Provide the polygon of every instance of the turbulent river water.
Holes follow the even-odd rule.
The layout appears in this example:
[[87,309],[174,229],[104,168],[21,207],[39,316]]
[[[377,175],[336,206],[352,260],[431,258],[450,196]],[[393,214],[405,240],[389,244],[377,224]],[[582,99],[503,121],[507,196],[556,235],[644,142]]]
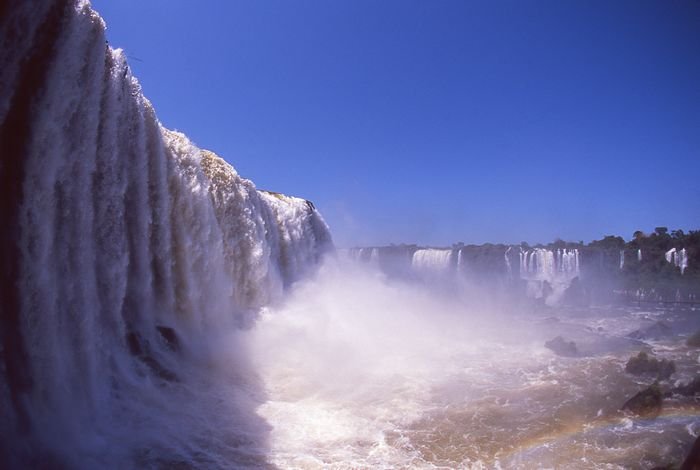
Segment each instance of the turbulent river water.
[[[624,372],[627,359],[641,351],[674,361],[678,369],[668,382],[661,382],[662,391],[692,380],[700,370],[698,349],[686,346],[685,338],[700,327],[700,311],[617,307],[571,309],[508,305],[492,301],[474,302],[473,292],[466,299],[456,285],[449,288],[390,281],[368,267],[327,265],[315,279],[299,285],[283,307],[269,310],[252,333],[252,351],[268,397],[257,411],[271,426],[269,460],[283,468],[645,468],[681,462],[700,429],[699,406],[691,397],[667,396],[659,417],[643,418],[619,411],[626,400],[652,383],[655,377],[634,376]],[[543,346],[546,341],[558,335],[576,342],[579,357],[561,357]],[[670,327],[669,334],[641,340],[627,336],[661,321]]]

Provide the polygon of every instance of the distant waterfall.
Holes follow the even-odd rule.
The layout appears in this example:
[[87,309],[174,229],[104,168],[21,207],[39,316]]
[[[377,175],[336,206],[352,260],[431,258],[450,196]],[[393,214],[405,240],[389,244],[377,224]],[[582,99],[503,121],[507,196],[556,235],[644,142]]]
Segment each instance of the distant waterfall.
[[379,248],[352,248],[347,250],[347,254],[348,258],[357,261],[361,261],[369,263],[376,266],[379,262]]
[[512,271],[512,267],[511,262],[509,258],[509,253],[510,253],[512,249],[513,248],[509,246],[504,253],[505,264],[506,264],[507,275],[509,279],[512,279],[513,274]]
[[[0,8],[0,190],[2,194],[0,221],[3,225],[0,300],[0,353],[3,363],[0,373],[0,457],[20,459],[17,440],[32,435],[40,449],[53,443],[76,456],[126,419],[139,428],[139,416],[128,412],[139,400],[171,393],[159,382],[176,380],[178,363],[171,350],[174,343],[193,343],[225,327],[248,324],[256,309],[279,297],[283,289],[317,263],[324,251],[332,247],[328,227],[311,203],[302,199],[261,191],[215,154],[197,148],[182,134],[163,129],[127,64],[124,52],[105,46],[104,24],[86,1],[10,1]],[[176,427],[156,430],[166,436]],[[96,460],[87,467],[104,467]]]
[[452,250],[448,249],[420,249],[413,253],[412,262],[412,266],[416,271],[431,272],[436,272],[447,271],[451,266],[451,260]]
[[642,260],[642,251],[643,250],[639,249],[637,251],[637,258],[638,262],[641,262]]
[[676,248],[672,248],[665,253],[665,258],[667,262],[673,264],[681,270],[681,274],[685,274],[684,273],[688,266],[688,259],[687,252],[685,248],[678,250]]
[[570,279],[580,274],[579,263],[579,253],[577,249],[557,249],[556,252],[548,249],[537,248],[533,250],[520,251],[520,268],[521,278],[527,279],[553,281],[560,279]]
[[555,303],[572,280],[580,275],[579,249],[559,249],[555,251],[541,248],[536,248],[532,250],[520,250],[520,278],[528,281],[528,294],[532,297],[545,297],[544,285],[545,281],[553,289],[553,293],[545,299],[550,303]]
[[620,250],[619,267],[620,271],[621,270],[624,268],[625,260],[625,254],[624,250]]

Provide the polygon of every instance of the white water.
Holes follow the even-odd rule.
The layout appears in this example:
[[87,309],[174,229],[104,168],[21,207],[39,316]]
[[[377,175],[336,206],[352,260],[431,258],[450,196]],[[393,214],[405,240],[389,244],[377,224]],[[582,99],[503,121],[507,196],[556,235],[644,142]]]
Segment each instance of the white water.
[[[686,427],[697,420],[695,413],[671,402],[663,421],[641,420],[617,412],[622,403],[644,384],[624,373],[624,361],[640,347],[625,337],[631,331],[658,320],[650,312],[575,312],[568,316],[549,309],[535,315],[519,308],[512,312],[496,308],[469,307],[453,296],[443,296],[428,284],[388,279],[367,263],[336,263],[329,259],[316,276],[297,284],[290,298],[266,312],[249,335],[252,361],[260,375],[268,398],[257,410],[271,425],[268,460],[280,468],[326,469],[372,468],[471,469],[510,468],[650,468],[658,462],[682,455],[694,437]],[[685,382],[697,372],[697,357],[688,357],[682,339],[674,338],[656,346],[655,354],[665,354],[679,362],[679,372],[674,378]],[[582,357],[561,359],[542,345],[557,334],[576,340]]]
[[679,268],[683,275],[688,266],[688,259],[687,252],[685,248],[678,250],[676,248],[672,248],[665,253],[665,258],[667,262],[674,265]]
[[446,249],[419,249],[413,253],[412,260],[412,268],[418,272],[433,273],[445,272],[451,268],[451,260],[452,250]]
[[[222,338],[234,341],[237,327],[250,324],[259,308],[280,298],[284,288],[308,272],[331,245],[328,229],[318,212],[306,200],[260,191],[215,154],[199,149],[182,134],[163,129],[127,65],[124,52],[105,47],[104,24],[85,1],[77,1],[58,11],[62,18],[55,37],[39,35],[51,1],[13,4],[2,30],[0,119],[13,119],[12,93],[21,85],[23,58],[33,43],[35,49],[50,40],[50,50],[41,87],[33,90],[30,132],[25,138],[23,199],[17,213],[22,235],[17,241],[20,272],[17,289],[20,297],[19,330],[26,352],[25,368],[33,383],[21,398],[29,418],[32,440],[59,461],[78,468],[121,467],[157,460],[160,455],[191,461],[242,458],[234,444],[260,421],[244,405],[215,405],[221,390],[233,397],[246,387],[246,380],[230,378],[244,372],[245,361],[216,378],[202,370],[218,368],[215,350]],[[207,418],[229,428],[213,458],[193,439],[208,432]],[[156,326],[172,328],[180,345],[173,352]],[[12,413],[9,409],[2,431],[11,433]],[[22,35],[4,34],[20,28]],[[256,453],[252,440],[247,452]]]
[[[552,305],[556,303],[574,278],[580,275],[579,249],[559,249],[555,251],[547,249],[537,248],[531,250],[520,250],[520,278],[528,281],[528,295],[536,298],[545,297],[548,304]],[[554,289],[551,294],[547,296],[543,288],[545,281]]]

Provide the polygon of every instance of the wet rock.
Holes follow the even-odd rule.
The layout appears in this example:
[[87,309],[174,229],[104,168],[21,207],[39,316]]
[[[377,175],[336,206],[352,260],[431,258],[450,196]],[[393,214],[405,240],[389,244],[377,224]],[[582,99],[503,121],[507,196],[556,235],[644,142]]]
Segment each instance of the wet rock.
[[176,351],[180,351],[180,345],[179,340],[175,331],[173,328],[164,326],[157,326],[156,328],[159,333],[166,344],[171,350]]
[[661,390],[657,382],[639,392],[622,405],[622,410],[629,411],[640,416],[649,416],[653,417],[658,416],[661,410],[663,399]]
[[700,437],[697,437],[689,453],[680,468],[680,470],[695,470],[700,469]]
[[700,376],[695,378],[691,381],[686,384],[683,384],[673,388],[671,393],[686,396],[694,396],[700,394]]
[[574,341],[568,341],[564,340],[561,336],[558,336],[553,339],[545,343],[545,347],[553,351],[556,355],[571,357],[580,355],[576,345]]
[[143,353],[143,349],[141,344],[142,340],[139,334],[134,332],[129,332],[126,336],[127,345],[131,354],[135,356],[139,356]]
[[644,328],[638,329],[627,335],[630,338],[640,340],[658,340],[672,335],[672,330],[669,324],[663,321],[658,321],[653,324]]
[[650,358],[647,353],[642,351],[636,356],[629,359],[624,370],[628,373],[635,375],[654,375],[660,380],[667,380],[676,370],[674,361],[663,359],[659,361],[655,358]]
[[686,344],[691,347],[700,347],[700,330],[692,335],[686,340]]

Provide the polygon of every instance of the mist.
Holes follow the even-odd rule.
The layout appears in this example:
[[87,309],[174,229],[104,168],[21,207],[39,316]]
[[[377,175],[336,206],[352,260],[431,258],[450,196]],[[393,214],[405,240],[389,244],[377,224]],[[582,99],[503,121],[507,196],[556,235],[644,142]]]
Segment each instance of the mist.
[[[342,462],[347,467],[393,466],[423,468],[530,468],[533,461],[558,467],[585,458],[622,464],[630,459],[649,459],[649,449],[660,449],[654,438],[658,425],[630,434],[631,420],[618,410],[638,385],[623,373],[625,355],[636,347],[622,332],[648,324],[648,316],[608,318],[604,315],[564,312],[493,297],[493,292],[463,279],[430,270],[418,276],[388,276],[375,264],[336,257],[328,257],[314,277],[298,282],[283,303],[265,309],[245,340],[254,369],[259,375],[268,399],[256,410],[270,425],[270,462],[284,468],[321,468]],[[544,344],[559,334],[576,341],[579,357],[560,357]],[[667,425],[668,433],[681,437],[697,431],[692,417],[685,417]],[[619,455],[618,446],[627,446],[627,454]]]

